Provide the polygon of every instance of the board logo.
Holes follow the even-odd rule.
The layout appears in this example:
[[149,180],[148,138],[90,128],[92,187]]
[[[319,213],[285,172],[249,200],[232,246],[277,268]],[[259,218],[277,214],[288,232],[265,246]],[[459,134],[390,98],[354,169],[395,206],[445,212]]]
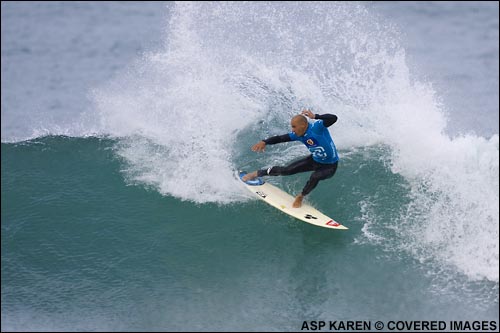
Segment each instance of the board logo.
[[327,222],[326,225],[333,226],[340,226],[340,223],[336,222],[332,220],[331,220]]
[[263,198],[266,198],[267,196],[264,192],[258,191],[254,192]]
[[307,219],[316,219],[318,218],[310,214],[306,214],[305,217]]

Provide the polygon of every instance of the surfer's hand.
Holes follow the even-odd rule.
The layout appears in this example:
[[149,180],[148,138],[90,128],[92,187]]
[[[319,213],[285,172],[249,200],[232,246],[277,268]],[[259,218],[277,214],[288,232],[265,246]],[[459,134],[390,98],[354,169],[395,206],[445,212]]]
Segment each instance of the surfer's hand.
[[265,149],[266,143],[263,141],[258,142],[257,144],[253,145],[251,149],[256,152],[261,152],[265,151]]
[[315,119],[315,114],[309,110],[307,109],[306,109],[302,111],[302,115],[304,115],[310,118],[311,119]]

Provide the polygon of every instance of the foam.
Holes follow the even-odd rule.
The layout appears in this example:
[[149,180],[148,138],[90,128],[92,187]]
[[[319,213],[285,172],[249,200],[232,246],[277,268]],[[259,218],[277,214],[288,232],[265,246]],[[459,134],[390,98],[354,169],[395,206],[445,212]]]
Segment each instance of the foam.
[[[376,144],[388,146],[391,171],[407,179],[412,204],[395,217],[390,227],[398,231],[398,245],[420,258],[430,258],[451,266],[472,279],[498,280],[498,135],[486,139],[472,134],[453,137],[446,133],[448,114],[430,83],[416,81],[406,63],[406,54],[400,43],[398,31],[369,14],[362,6],[347,4],[325,4],[243,3],[236,6],[225,3],[180,3],[175,5],[168,26],[164,50],[144,55],[129,71],[94,93],[101,131],[122,139],[116,150],[126,163],[125,172],[130,181],[153,186],[161,193],[197,203],[215,202],[223,204],[246,199],[234,174],[236,169],[250,159],[258,159],[259,166],[270,165],[281,157],[259,157],[241,152],[257,139],[273,134],[287,126],[291,116],[304,107],[312,107],[315,112],[331,112],[340,116],[332,134],[341,151]],[[368,217],[369,224],[362,229],[378,244],[382,236],[374,232],[377,219]]]

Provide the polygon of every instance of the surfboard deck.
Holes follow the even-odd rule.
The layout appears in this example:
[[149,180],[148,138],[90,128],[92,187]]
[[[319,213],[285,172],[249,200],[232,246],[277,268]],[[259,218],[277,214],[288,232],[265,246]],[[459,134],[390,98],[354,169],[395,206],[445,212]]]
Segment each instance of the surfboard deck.
[[256,179],[245,182],[241,178],[248,173],[240,170],[239,175],[240,180],[244,183],[246,188],[260,199],[285,213],[302,221],[318,226],[332,229],[347,230],[348,228],[319,211],[305,202],[300,208],[293,208],[294,197],[277,187],[269,183],[265,182],[262,178],[258,177]]

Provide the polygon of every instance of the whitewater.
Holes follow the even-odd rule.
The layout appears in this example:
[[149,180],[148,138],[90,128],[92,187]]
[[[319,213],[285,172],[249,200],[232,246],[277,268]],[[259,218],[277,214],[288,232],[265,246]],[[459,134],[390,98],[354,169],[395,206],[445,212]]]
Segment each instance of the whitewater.
[[[342,2],[178,2],[161,5],[161,14],[155,9],[139,9],[130,4],[117,11],[111,4],[100,14],[81,3],[89,17],[118,20],[121,15],[142,18],[135,24],[146,24],[153,16],[160,27],[157,40],[117,68],[109,65],[107,76],[82,87],[73,72],[84,72],[103,50],[91,51],[97,37],[87,40],[83,33],[66,35],[48,23],[45,37],[59,33],[67,45],[76,45],[82,49],[74,54],[65,48],[52,48],[57,56],[44,61],[51,64],[45,78],[43,65],[37,70],[33,58],[44,56],[45,44],[24,46],[25,25],[18,32],[6,13],[15,13],[15,5],[2,3],[2,267],[21,259],[5,258],[3,253],[16,253],[11,238],[45,214],[37,210],[43,201],[32,203],[35,212],[26,217],[14,199],[38,197],[31,192],[18,193],[28,172],[21,168],[37,163],[50,174],[50,159],[60,166],[68,164],[83,182],[74,187],[85,189],[86,170],[97,176],[103,168],[102,188],[113,188],[105,196],[107,210],[90,219],[127,238],[126,226],[108,226],[107,222],[127,220],[126,207],[137,207],[142,195],[169,208],[160,214],[152,207],[141,212],[135,221],[148,221],[148,213],[165,216],[167,228],[181,228],[178,237],[157,238],[147,223],[140,227],[153,256],[168,253],[184,276],[169,272],[169,288],[162,285],[155,291],[165,299],[174,299],[178,309],[154,297],[154,291],[144,292],[152,298],[140,301],[170,310],[152,315],[161,325],[151,329],[168,329],[167,318],[179,318],[175,329],[188,329],[180,324],[185,308],[201,312],[213,305],[229,312],[240,300],[237,287],[229,287],[230,301],[218,294],[215,283],[186,289],[199,294],[180,293],[184,286],[205,276],[208,282],[222,278],[204,265],[210,261],[214,267],[225,259],[209,258],[200,264],[189,253],[204,248],[200,256],[219,252],[228,262],[233,262],[226,252],[244,253],[242,263],[266,262],[242,278],[251,289],[243,299],[246,308],[262,302],[262,310],[289,305],[268,325],[252,326],[252,315],[233,315],[249,325],[245,329],[299,329],[286,324],[290,319],[329,317],[348,300],[359,300],[355,309],[364,309],[366,303],[354,286],[374,260],[370,252],[396,271],[415,272],[414,285],[421,284],[432,304],[446,304],[444,312],[452,319],[454,302],[470,302],[463,306],[462,314],[477,309],[478,317],[488,317],[498,308],[499,239],[498,45],[491,47],[491,40],[498,40],[498,15],[488,25],[487,39],[477,48],[485,52],[477,58],[489,65],[484,80],[469,80],[472,90],[488,94],[478,103],[482,108],[459,110],[458,103],[468,107],[475,102],[454,99],[450,102],[445,88],[431,79],[424,66],[416,66],[415,54],[420,46],[409,45],[405,25],[386,18],[387,11],[416,17],[419,7],[442,16],[446,27],[454,27],[455,18],[446,18],[445,13],[466,11],[467,7],[410,3],[405,12],[402,6]],[[246,192],[235,175],[239,170],[284,165],[308,152],[300,144],[269,146],[264,154],[251,153],[250,146],[266,137],[288,133],[290,118],[306,107],[316,113],[334,113],[340,120],[329,129],[341,156],[337,174],[328,185],[322,185],[310,197],[320,211],[329,209],[352,233],[343,239],[293,227],[275,226],[275,220],[288,219],[271,210],[265,210]],[[36,323],[37,305],[14,301],[16,292],[23,288],[2,274],[2,322],[5,308],[15,318]],[[277,244],[295,244],[299,237],[305,250],[291,250],[291,255],[265,262],[266,256],[251,246],[276,237]],[[86,22],[72,23],[80,31],[79,23],[94,36],[107,32],[111,41],[101,67],[114,62],[112,54],[126,49],[111,26],[95,33]],[[62,13],[76,14],[70,4],[41,4],[28,13],[35,18],[44,13],[51,20]],[[89,329],[125,329],[127,307],[110,311],[116,322],[107,322],[89,310],[100,325]],[[214,319],[209,310],[191,328],[241,329],[232,321]],[[291,193],[301,188],[306,178],[280,177],[268,180]],[[157,266],[132,254],[128,259],[112,258],[118,267],[129,259],[141,272],[154,272]],[[248,248],[226,248],[223,228],[240,228],[233,236]],[[498,4],[465,4],[470,7],[465,15],[498,11]],[[399,306],[398,297],[390,298],[387,306],[402,317],[411,316],[411,306]],[[351,276],[353,284],[347,296],[329,279]],[[68,327],[47,313],[42,326],[48,329]],[[319,263],[325,274],[302,273],[304,262]],[[22,81],[49,82],[40,98],[35,89]],[[48,291],[43,299],[61,312],[64,297],[52,299]],[[352,256],[355,263],[350,263],[344,257],[307,257],[328,248],[327,254]],[[135,329],[150,329],[148,313],[142,312]],[[99,182],[83,192],[84,198],[99,196]],[[8,266],[9,272],[31,271],[31,265]],[[129,34],[140,33],[134,23],[121,22]],[[78,157],[71,154],[83,150],[83,156],[92,156],[80,167]],[[467,126],[475,111],[483,126]],[[70,322],[88,328],[71,309]],[[130,297],[126,288],[116,288],[120,300]],[[469,16],[472,31],[478,29],[480,18]],[[385,281],[390,268],[374,276],[375,281]],[[309,286],[328,285],[323,300],[321,292]],[[376,319],[378,311],[360,310],[367,317]],[[122,199],[122,191],[135,191],[129,199]],[[269,253],[283,253],[278,245],[269,248]],[[420,315],[433,317],[432,305]],[[257,318],[268,318],[257,309],[252,312]],[[71,87],[79,87],[81,96],[77,99]],[[250,228],[262,215],[262,226]],[[384,297],[372,289],[378,304]],[[454,71],[461,65],[450,56]],[[50,188],[49,203],[58,188]],[[39,286],[51,285],[39,276]],[[446,79],[447,87],[461,80]],[[90,303],[82,290],[84,308]],[[15,330],[30,326],[9,324]],[[113,196],[122,208],[113,208]],[[274,290],[260,295],[272,283]],[[70,199],[59,206],[71,208]],[[219,225],[220,221],[232,221],[230,225]],[[85,63],[76,62],[84,54]],[[59,82],[69,82],[59,90]]]
[[[472,277],[498,280],[499,148],[498,134],[487,138],[471,134],[451,135],[446,132],[447,114],[431,84],[413,79],[395,27],[376,21],[362,5],[330,4],[327,9],[315,4],[247,4],[242,5],[178,3],[172,12],[164,49],[144,56],[126,73],[94,93],[100,133],[123,138],[117,151],[127,162],[126,173],[130,181],[154,186],[160,193],[199,203],[213,202],[225,204],[246,199],[233,174],[242,164],[240,151],[262,138],[288,131],[289,118],[303,108],[310,108],[319,113],[335,112],[340,121],[333,134],[342,149],[347,150],[376,145],[388,146],[385,158],[389,169],[407,180],[412,203],[390,223],[422,261],[430,254],[455,265]],[[276,156],[270,155],[259,162],[268,167],[276,162]],[[297,157],[304,152],[299,149],[289,152],[290,157]],[[237,135],[249,129],[253,132],[242,137]]]

